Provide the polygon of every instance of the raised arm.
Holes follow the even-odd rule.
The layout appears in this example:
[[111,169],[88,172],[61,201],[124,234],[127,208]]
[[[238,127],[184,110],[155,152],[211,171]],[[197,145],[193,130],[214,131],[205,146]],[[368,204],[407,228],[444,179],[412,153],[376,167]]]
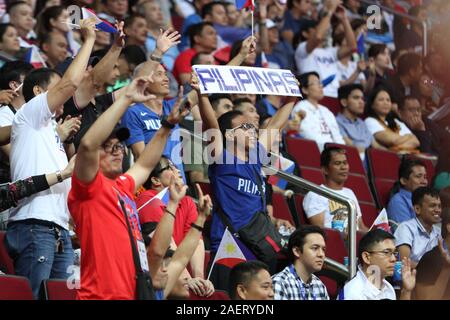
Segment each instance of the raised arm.
[[338,54],[338,58],[341,59],[350,55],[357,49],[357,44],[355,35],[351,26],[345,10],[343,7],[339,7],[343,9],[336,13],[336,15],[342,24],[344,28],[345,37],[347,44],[346,46],[341,46],[339,49]]
[[227,66],[238,66],[242,65],[248,56],[249,55],[256,52],[256,38],[251,36],[250,36],[245,39],[244,39],[240,50],[238,54],[232,60],[228,62]]
[[306,49],[308,54],[310,53],[322,43],[328,30],[329,30],[331,23],[331,18],[335,12],[337,8],[341,4],[341,0],[330,0],[325,3],[326,15],[321,19],[316,29],[316,31],[307,41]]
[[95,30],[95,23],[94,19],[80,20],[81,30],[85,36],[85,40],[79,52],[68,68],[61,80],[52,88],[48,90],[47,98],[50,111],[53,113],[69,99],[74,94],[84,77],[90,55],[96,39]]
[[152,96],[145,92],[148,82],[151,81],[151,75],[148,77],[135,78],[127,88],[126,94],[119,99],[99,117],[89,129],[82,139],[78,150],[77,159],[75,167],[75,173],[78,179],[85,183],[91,182],[95,177],[99,168],[99,151],[101,146],[109,136],[130,104],[136,102],[148,101]]

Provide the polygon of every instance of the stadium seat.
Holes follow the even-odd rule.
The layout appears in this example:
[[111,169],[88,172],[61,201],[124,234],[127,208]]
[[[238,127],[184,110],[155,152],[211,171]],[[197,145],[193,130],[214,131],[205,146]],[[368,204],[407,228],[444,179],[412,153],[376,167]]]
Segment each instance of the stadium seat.
[[335,280],[327,276],[321,275],[319,275],[319,279],[323,282],[327,289],[328,294],[331,300],[332,300],[336,299],[338,292],[338,288],[337,284]]
[[0,300],[34,300],[33,293],[28,279],[24,277],[12,275],[0,275]]
[[294,222],[288,205],[283,195],[278,193],[273,193],[272,198],[273,212],[273,216],[276,218],[287,220],[294,226]]
[[390,192],[392,188],[396,181],[397,180],[376,179],[373,182],[373,190],[374,188],[378,208],[383,209],[381,208],[386,208],[388,204]]
[[286,139],[286,144],[288,153],[292,156],[300,167],[305,166],[315,168],[320,168],[320,152],[318,147],[315,141],[298,138],[291,137],[287,136]]
[[348,160],[350,173],[358,174],[363,175],[365,176],[366,174],[358,149],[355,147],[332,143],[327,143],[326,142],[325,147],[329,147],[333,146],[341,148],[345,150],[346,150],[347,160]]
[[299,217],[299,220],[302,225],[307,224],[308,224],[308,220],[304,212],[303,207],[303,202],[304,196],[300,194],[295,194],[294,197],[295,201],[295,205],[298,217]]
[[41,287],[43,298],[46,300],[76,300],[76,289],[69,289],[67,285],[67,280],[51,279],[42,281],[42,289]]
[[366,149],[366,156],[368,160],[370,176],[372,180],[376,179],[380,179],[397,180],[398,176],[398,170],[401,160],[396,153],[373,148]]
[[370,228],[377,217],[378,215],[378,211],[376,207],[373,203],[369,203],[361,201],[359,201],[359,205],[361,209],[363,222],[369,228]]
[[301,170],[302,178],[303,178],[318,185],[323,184],[325,181],[321,170],[319,167],[318,169],[314,168],[302,167]]
[[216,290],[211,296],[207,298],[198,296],[191,291],[190,290],[190,295],[189,300],[230,300],[230,298],[227,292],[222,290]]
[[0,231],[0,270],[7,274],[14,274],[14,268],[13,261],[10,257],[7,251],[4,243],[6,232],[2,231]]
[[336,261],[344,265],[344,257],[348,256],[347,250],[340,232],[333,229],[328,228],[324,228],[327,237],[326,242],[326,255],[327,257]]
[[350,189],[354,192],[358,200],[359,201],[363,201],[375,204],[374,197],[373,197],[366,177],[361,175],[354,175],[350,174],[344,186]]
[[328,108],[335,116],[340,112],[341,112],[341,106],[339,100],[336,98],[328,97],[324,97],[323,99],[319,101],[320,104]]

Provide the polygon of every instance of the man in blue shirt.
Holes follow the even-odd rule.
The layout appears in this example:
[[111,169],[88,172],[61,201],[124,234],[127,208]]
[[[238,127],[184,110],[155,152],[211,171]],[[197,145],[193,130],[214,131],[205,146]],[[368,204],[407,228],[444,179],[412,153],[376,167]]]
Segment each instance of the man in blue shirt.
[[358,150],[362,159],[364,159],[365,149],[371,146],[375,148],[379,148],[378,144],[368,129],[364,121],[360,117],[364,112],[365,103],[364,100],[364,92],[363,87],[359,84],[351,84],[340,87],[338,90],[338,98],[342,107],[342,112],[335,117],[346,145],[355,146]]
[[399,179],[394,186],[394,192],[396,192],[389,201],[387,209],[388,217],[392,222],[399,223],[415,218],[416,216],[412,203],[412,193],[419,187],[426,187],[428,184],[426,169],[422,161],[415,159],[404,159],[400,165],[399,170]]

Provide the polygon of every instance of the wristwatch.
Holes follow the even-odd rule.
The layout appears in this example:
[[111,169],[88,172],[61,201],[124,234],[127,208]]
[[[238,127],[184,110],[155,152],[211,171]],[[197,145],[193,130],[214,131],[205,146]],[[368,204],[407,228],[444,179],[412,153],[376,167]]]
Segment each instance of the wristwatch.
[[154,54],[151,54],[150,57],[150,59],[157,62],[161,62],[162,59],[163,58]]
[[64,178],[63,180],[61,172],[59,169],[58,171],[56,171],[57,180],[59,183],[63,182]]
[[204,228],[194,223],[192,223],[191,226],[192,228],[196,229],[201,232],[203,232]]
[[167,116],[163,116],[163,118],[161,120],[161,125],[167,128],[171,129],[175,128],[175,124],[170,123],[167,119]]

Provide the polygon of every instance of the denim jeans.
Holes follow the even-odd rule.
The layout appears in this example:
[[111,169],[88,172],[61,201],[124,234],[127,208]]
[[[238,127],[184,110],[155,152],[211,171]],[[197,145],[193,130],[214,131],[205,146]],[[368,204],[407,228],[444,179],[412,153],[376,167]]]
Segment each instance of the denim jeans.
[[14,267],[16,275],[27,277],[30,281],[34,297],[38,300],[40,287],[43,280],[52,278],[61,279],[66,279],[71,275],[67,273],[68,267],[74,264],[74,253],[69,232],[61,228],[61,240],[63,243],[63,252],[57,252],[56,247],[56,228],[37,224],[29,224],[16,222],[11,225],[8,225],[5,244],[9,254],[14,262]]

